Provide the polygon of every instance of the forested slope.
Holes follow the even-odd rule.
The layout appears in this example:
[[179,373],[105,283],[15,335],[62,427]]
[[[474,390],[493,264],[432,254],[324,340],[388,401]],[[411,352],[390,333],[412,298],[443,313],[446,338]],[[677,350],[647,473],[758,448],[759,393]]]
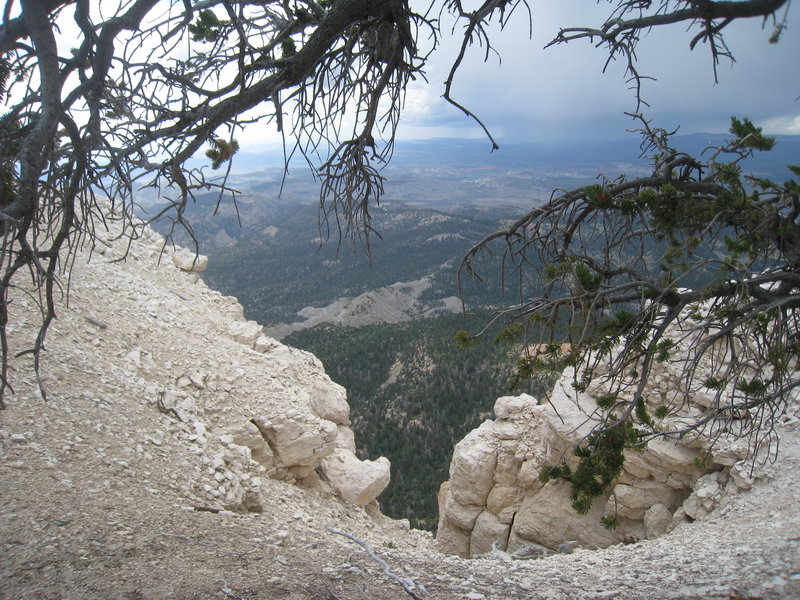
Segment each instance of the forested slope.
[[[374,208],[375,223],[382,239],[375,239],[370,262],[361,247],[351,247],[346,241],[339,247],[335,239],[321,244],[316,207],[308,206],[281,207],[272,218],[261,223],[261,228],[269,233],[248,236],[233,247],[215,249],[204,278],[212,287],[236,296],[244,305],[247,316],[267,327],[299,320],[297,312],[307,306],[322,307],[342,297],[351,297],[399,282],[413,281],[433,275],[433,284],[421,300],[432,307],[441,299],[456,294],[455,262],[473,244],[497,227],[497,220],[475,215],[446,214],[436,210],[414,207],[398,202]],[[498,297],[497,288],[469,287],[471,303],[485,303]]]
[[[392,464],[392,481],[380,498],[381,508],[389,516],[410,519],[412,526],[433,529],[438,515],[436,499],[439,484],[448,479],[448,467],[454,444],[491,414],[495,398],[505,393],[515,364],[515,347],[495,344],[490,335],[468,348],[458,347],[454,340],[455,332],[485,322],[486,314],[448,315],[422,321],[360,327],[321,326],[289,335],[284,342],[312,352],[321,360],[332,379],[346,388],[361,459],[388,456]],[[533,381],[526,390],[540,396],[545,388]]]

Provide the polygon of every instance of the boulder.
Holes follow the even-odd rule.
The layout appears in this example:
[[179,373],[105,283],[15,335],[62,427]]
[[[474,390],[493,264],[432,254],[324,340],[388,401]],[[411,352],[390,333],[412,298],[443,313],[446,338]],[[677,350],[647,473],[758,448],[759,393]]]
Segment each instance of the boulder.
[[484,510],[484,505],[479,505],[459,502],[455,495],[448,493],[445,499],[444,509],[447,522],[463,530],[471,531],[479,514]]
[[539,404],[532,396],[525,394],[518,396],[507,396],[498,398],[495,403],[494,408],[494,412],[497,419],[505,421],[511,420],[519,417],[523,417],[526,409],[533,403]]
[[460,442],[455,446],[450,467],[450,486],[448,492],[448,497],[452,497],[454,503],[464,506],[472,506],[479,507],[478,513],[485,504],[488,495],[494,484],[494,475],[496,459],[496,447],[494,443],[493,429],[494,423],[490,421],[486,421],[477,429],[470,433]]
[[335,444],[337,448],[343,448],[355,453],[356,449],[354,432],[349,427],[342,425],[337,425],[337,436]]
[[184,249],[179,249],[173,254],[172,258],[174,265],[180,270],[186,272],[200,272],[206,270],[208,263],[208,256],[196,254]]
[[536,493],[525,498],[513,521],[513,537],[509,545],[509,552],[513,551],[526,544],[537,543],[550,548],[555,548],[567,541],[576,540],[585,548],[596,548],[605,547],[619,542],[620,538],[617,533],[609,531],[602,526],[601,519],[604,515],[605,497],[597,498],[588,514],[582,515],[576,513],[569,502],[569,483],[562,481],[552,481]]
[[368,504],[377,498],[390,482],[390,463],[385,457],[381,457],[374,461],[361,461],[349,450],[342,448],[336,448],[333,452],[322,460],[320,466],[324,478],[338,495],[345,500],[354,504],[361,506]]
[[629,519],[642,521],[647,510],[654,505],[675,505],[677,499],[674,490],[662,483],[656,481],[637,479],[630,485],[624,484],[618,484],[614,486],[606,513]]
[[647,539],[659,537],[667,532],[672,524],[673,516],[668,507],[662,504],[655,504],[646,510],[643,520]]
[[509,522],[502,519],[502,517],[506,511],[510,512],[509,516],[513,516],[517,509],[522,498],[522,491],[519,487],[503,486],[497,486],[492,489],[487,498],[486,505],[487,509],[492,513],[500,517],[502,522]]
[[716,506],[718,502],[724,495],[724,489],[718,480],[718,476],[715,472],[701,477],[697,482],[691,495],[687,498],[682,507],[686,515],[690,518],[696,520],[702,520],[706,519]]
[[439,525],[437,529],[436,540],[441,551],[450,554],[455,554],[464,557],[470,556],[470,543],[471,531],[461,529],[446,520],[440,520]]
[[349,412],[350,408],[346,399],[346,392],[344,388],[328,379],[327,381],[322,381],[318,380],[313,382],[309,391],[311,408],[316,415],[321,418],[342,425],[350,425]]
[[743,490],[750,489],[753,483],[753,471],[750,465],[743,463],[738,463],[732,466],[729,472],[730,479],[737,488]]
[[510,532],[510,525],[501,523],[497,516],[488,510],[484,510],[477,517],[470,536],[470,555],[474,556],[490,552],[493,548],[493,544],[496,544],[496,548],[500,550],[506,550],[508,537]]
[[245,421],[233,426],[223,428],[216,432],[222,440],[226,436],[230,436],[230,442],[237,445],[249,448],[251,454],[251,458],[266,468],[271,468],[274,464],[274,456],[272,451],[266,442],[259,429],[253,422]]
[[261,353],[266,353],[276,348],[281,344],[276,340],[261,333],[256,339],[253,346],[253,349]]
[[290,409],[285,415],[277,415],[269,419],[262,417],[254,417],[253,421],[284,467],[288,469],[298,478],[303,478],[315,469],[323,459],[335,450],[338,433],[336,424],[310,415],[304,415]]
[[228,323],[228,332],[231,338],[240,343],[250,348],[255,348],[256,342],[262,335],[262,330],[260,325],[254,321],[235,321]]

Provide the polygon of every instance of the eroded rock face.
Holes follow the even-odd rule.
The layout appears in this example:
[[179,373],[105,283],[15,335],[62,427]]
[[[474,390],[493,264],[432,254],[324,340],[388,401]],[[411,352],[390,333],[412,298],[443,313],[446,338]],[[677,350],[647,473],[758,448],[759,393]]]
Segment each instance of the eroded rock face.
[[[61,323],[72,322],[74,337],[102,347],[107,355],[120,358],[114,365],[120,378],[142,386],[141,398],[161,420],[163,427],[149,436],[159,445],[174,435],[203,460],[204,470],[194,474],[185,495],[198,505],[235,511],[262,511],[269,503],[261,496],[262,483],[269,478],[309,486],[359,504],[371,503],[388,484],[389,462],[385,457],[374,462],[357,460],[345,390],[328,377],[320,361],[310,353],[291,348],[265,335],[257,322],[245,319],[240,303],[208,288],[196,273],[205,269],[208,259],[181,248],[165,247],[163,238],[148,228],[129,243],[112,211],[94,255],[86,276],[76,271],[69,309],[61,311]],[[342,458],[326,470],[322,460],[333,455]],[[126,269],[113,269],[120,259],[127,257]],[[118,315],[136,315],[122,320]]]
[[[351,428],[345,390],[326,375],[320,362],[312,354],[285,346],[263,335],[257,323],[240,318],[223,325],[232,340],[264,357],[268,371],[266,379],[255,394],[236,402],[237,410],[231,412],[229,404],[212,394],[203,399],[205,412],[214,415],[213,423],[196,439],[214,456],[215,480],[222,483],[220,487],[204,486],[228,510],[261,512],[266,505],[259,491],[259,477],[265,476],[293,483],[300,483],[337,495],[351,503],[365,505],[373,502],[389,483],[390,463],[384,456],[375,461],[361,461],[355,455],[355,439]],[[220,387],[214,376],[196,374],[187,378],[187,386],[213,392]],[[223,384],[222,388],[233,393],[235,385]]]
[[[443,552],[467,556],[486,553],[495,548],[512,552],[533,542],[554,550],[567,541],[578,541],[583,548],[596,548],[662,535],[684,519],[702,519],[724,500],[725,494],[748,486],[739,463],[747,456],[747,448],[733,441],[724,445],[718,461],[715,456],[700,470],[697,459],[707,447],[702,437],[683,444],[657,438],[642,452],[628,452],[622,473],[611,490],[594,502],[588,514],[579,516],[570,505],[568,481],[556,480],[544,484],[538,479],[542,467],[570,459],[572,447],[590,431],[593,423],[590,416],[597,406],[592,394],[576,392],[572,386],[573,373],[565,373],[555,386],[549,403],[540,405],[536,398],[526,395],[499,398],[495,405],[495,420],[488,420],[465,437],[455,448],[450,469],[450,479],[442,488],[439,499],[440,518],[437,539]],[[615,514],[620,523],[612,532],[602,526],[601,518]],[[657,378],[661,385],[669,385],[675,375],[668,372]]]

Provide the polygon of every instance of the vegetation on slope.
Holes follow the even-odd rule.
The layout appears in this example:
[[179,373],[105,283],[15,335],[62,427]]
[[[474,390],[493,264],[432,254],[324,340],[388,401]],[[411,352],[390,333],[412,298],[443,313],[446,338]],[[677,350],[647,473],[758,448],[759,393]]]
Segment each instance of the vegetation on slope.
[[[283,206],[270,218],[259,223],[260,231],[272,225],[271,236],[254,231],[243,236],[239,243],[229,248],[216,250],[204,276],[208,284],[224,293],[236,296],[244,306],[248,317],[268,326],[300,320],[296,312],[307,306],[322,307],[342,297],[354,297],[371,290],[432,275],[432,285],[421,300],[432,307],[446,297],[456,295],[455,262],[471,246],[497,227],[498,220],[472,215],[448,214],[430,209],[413,207],[399,202],[387,204],[375,209],[375,220],[383,238],[373,249],[372,265],[360,249],[353,250],[348,246],[339,247],[333,242],[320,244],[320,232],[316,224],[317,208],[313,206]],[[470,304],[498,303],[500,295],[497,287],[469,284],[466,297]]]
[[[514,347],[495,343],[487,335],[468,348],[458,347],[454,340],[455,331],[485,322],[487,314],[448,315],[426,320],[387,325],[374,325],[355,328],[324,325],[291,334],[285,340],[288,344],[311,351],[321,360],[332,379],[347,389],[359,457],[369,459],[384,455],[392,461],[392,482],[379,499],[384,513],[396,518],[409,518],[413,527],[434,529],[438,515],[437,494],[439,485],[447,479],[453,446],[484,419],[490,418],[494,400],[505,393],[515,367]],[[525,390],[541,398],[547,386],[536,382],[527,382]]]

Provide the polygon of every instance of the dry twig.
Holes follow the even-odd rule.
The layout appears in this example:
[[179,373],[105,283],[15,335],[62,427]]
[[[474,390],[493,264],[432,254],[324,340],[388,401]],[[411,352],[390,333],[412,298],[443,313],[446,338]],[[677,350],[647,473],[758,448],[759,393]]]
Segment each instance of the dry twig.
[[347,538],[355,542],[363,548],[370,558],[381,566],[385,575],[400,584],[409,595],[416,600],[420,600],[423,598],[416,592],[425,593],[424,587],[415,583],[412,578],[404,578],[394,573],[389,565],[375,554],[370,545],[350,534],[329,528],[330,532]]

